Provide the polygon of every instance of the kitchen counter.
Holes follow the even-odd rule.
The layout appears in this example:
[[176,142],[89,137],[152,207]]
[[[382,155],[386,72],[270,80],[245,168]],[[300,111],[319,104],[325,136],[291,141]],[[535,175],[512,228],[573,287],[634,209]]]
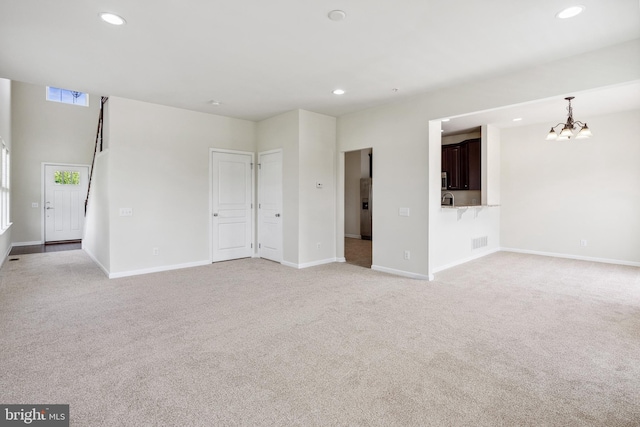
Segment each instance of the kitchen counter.
[[458,210],[463,209],[465,210],[469,208],[477,208],[496,207],[500,207],[500,205],[457,205],[453,206],[449,205],[441,205],[441,208],[448,209],[453,209]]
[[473,219],[478,218],[479,214],[486,208],[498,207],[501,205],[458,205],[454,206],[448,205],[441,205],[442,212],[443,211],[457,212],[457,220],[460,221],[464,214],[471,208],[473,213]]

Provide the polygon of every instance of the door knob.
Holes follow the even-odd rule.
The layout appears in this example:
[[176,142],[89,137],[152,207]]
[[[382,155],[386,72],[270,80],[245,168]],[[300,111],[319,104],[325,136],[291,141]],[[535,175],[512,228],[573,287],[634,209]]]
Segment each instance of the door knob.
[[280,213],[276,213],[275,216],[276,217],[280,217]]
[[213,216],[216,217],[218,216],[218,213],[213,213]]
[[50,209],[55,209],[53,207],[47,206],[45,209],[49,210]]

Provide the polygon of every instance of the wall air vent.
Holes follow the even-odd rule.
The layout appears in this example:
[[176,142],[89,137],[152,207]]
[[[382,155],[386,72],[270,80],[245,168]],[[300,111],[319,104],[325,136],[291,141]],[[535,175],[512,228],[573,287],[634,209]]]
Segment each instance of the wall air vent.
[[472,250],[475,250],[480,248],[485,247],[488,245],[488,236],[481,236],[483,237],[479,237],[471,239],[471,246]]

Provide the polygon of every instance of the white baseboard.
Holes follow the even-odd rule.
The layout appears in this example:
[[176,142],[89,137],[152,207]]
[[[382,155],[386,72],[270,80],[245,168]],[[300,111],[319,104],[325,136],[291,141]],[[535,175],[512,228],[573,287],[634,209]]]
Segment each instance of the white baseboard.
[[395,269],[374,265],[372,265],[371,268],[373,270],[391,274],[420,280],[430,280],[428,281],[434,280],[434,276],[432,274],[428,275],[424,275]]
[[280,262],[282,265],[298,269],[301,269],[315,266],[327,264],[335,262],[337,262],[337,258],[329,258],[331,259],[327,259],[298,264],[285,261]]
[[0,268],[2,267],[8,258],[11,251],[12,247],[10,244],[0,263]]
[[337,259],[336,257],[336,262],[344,263],[346,262],[346,258],[344,257],[338,257]]
[[500,251],[502,248],[495,248],[483,251],[470,257],[465,258],[460,260],[457,260],[451,263],[441,266],[437,267],[433,269],[433,273],[437,273],[448,269],[468,262]]
[[12,243],[12,247],[25,246],[41,245],[45,242],[39,241],[33,241],[29,242],[16,242]]
[[89,251],[85,248],[83,243],[83,249],[84,251],[92,260],[104,273],[108,278],[110,274],[108,270],[94,255],[94,254]]
[[143,269],[120,272],[113,273],[109,273],[108,276],[110,279],[115,278],[119,278],[161,272],[180,269],[187,268],[209,265],[211,265],[211,260],[206,260],[204,261],[199,261],[181,264],[177,264],[164,266],[155,267]]
[[629,266],[640,267],[640,262],[636,262],[603,258],[582,256],[578,255],[557,253],[519,249],[513,248],[501,248],[502,251],[509,252],[528,254],[561,258],[604,263],[610,264],[623,265]]
[[346,238],[361,239],[362,237],[361,235],[349,234],[345,234],[344,238],[345,237]]

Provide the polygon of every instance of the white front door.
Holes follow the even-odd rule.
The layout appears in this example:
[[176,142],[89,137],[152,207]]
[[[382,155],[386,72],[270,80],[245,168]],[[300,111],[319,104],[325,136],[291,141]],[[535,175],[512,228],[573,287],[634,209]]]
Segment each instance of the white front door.
[[251,257],[253,253],[252,243],[253,237],[252,228],[253,216],[253,174],[252,170],[253,154],[247,153],[212,151],[211,156],[211,169],[212,173],[211,198],[212,262]]
[[259,239],[258,253],[260,257],[279,262],[282,261],[283,246],[282,219],[282,150],[259,153],[259,204],[258,217]]
[[44,164],[44,182],[45,242],[81,240],[83,236],[84,218],[84,202],[87,196],[88,180],[88,166],[58,165]]

